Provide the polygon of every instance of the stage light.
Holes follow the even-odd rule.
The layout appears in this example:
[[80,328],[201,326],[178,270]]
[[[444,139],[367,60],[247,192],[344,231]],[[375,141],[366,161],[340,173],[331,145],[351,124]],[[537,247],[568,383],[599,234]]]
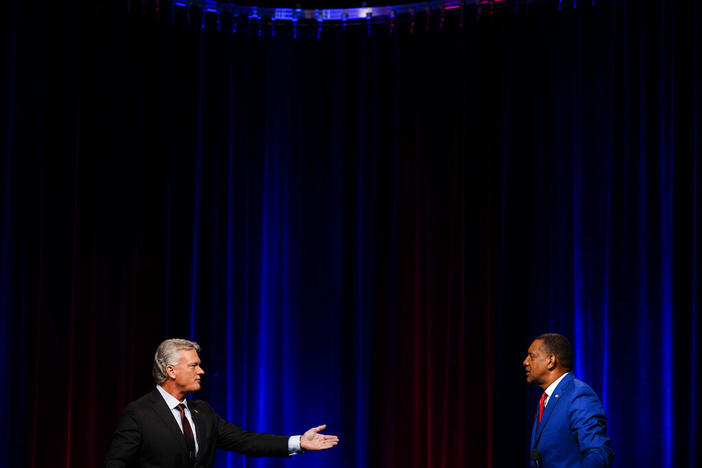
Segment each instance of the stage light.
[[[457,25],[463,27],[466,8],[475,13],[475,20],[479,21],[485,6],[491,16],[498,7],[513,6],[515,15],[521,7],[527,10],[530,3],[544,3],[549,0],[440,0],[381,6],[364,6],[353,8],[328,8],[316,9],[264,7],[252,5],[240,5],[218,0],[171,0],[171,21],[175,20],[172,12],[176,8],[186,8],[186,24],[190,26],[190,9],[194,7],[204,12],[231,15],[233,19],[232,32],[237,30],[236,20],[241,12],[250,22],[256,20],[259,37],[266,24],[273,26],[273,22],[290,21],[293,26],[293,37],[297,37],[298,25],[314,28],[317,38],[321,37],[323,23],[330,22],[335,23],[346,31],[349,24],[361,25],[365,24],[370,35],[373,25],[389,23],[389,35],[393,34],[399,21],[406,21],[410,23],[409,30],[412,35],[416,31],[417,10],[424,16],[426,33],[431,29],[432,15],[439,11],[439,30],[444,30],[447,15],[458,15]],[[556,4],[559,12],[563,7],[563,0],[559,0]],[[573,8],[577,8],[577,0],[572,2]],[[204,28],[206,22],[203,18],[200,26]],[[591,0],[593,6],[597,5],[597,0]],[[218,21],[218,31],[222,29]]]

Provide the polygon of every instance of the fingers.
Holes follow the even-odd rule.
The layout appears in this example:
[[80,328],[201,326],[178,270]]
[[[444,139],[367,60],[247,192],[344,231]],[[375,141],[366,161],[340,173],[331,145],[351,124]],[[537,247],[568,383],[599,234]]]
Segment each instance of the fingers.
[[339,443],[339,438],[335,435],[327,435],[318,433],[322,430],[326,428],[326,423],[308,430],[301,439],[301,446],[306,450],[321,450],[331,448]]
[[319,426],[308,429],[305,433],[305,435],[311,437],[318,433],[320,431],[326,428],[326,424],[324,424]]
[[306,444],[305,449],[308,450],[322,450],[331,448],[338,444],[339,441],[337,437],[333,436],[328,436],[323,438],[319,437],[312,441]]
[[311,431],[317,433],[326,428],[326,424],[324,424],[310,429],[308,432]]

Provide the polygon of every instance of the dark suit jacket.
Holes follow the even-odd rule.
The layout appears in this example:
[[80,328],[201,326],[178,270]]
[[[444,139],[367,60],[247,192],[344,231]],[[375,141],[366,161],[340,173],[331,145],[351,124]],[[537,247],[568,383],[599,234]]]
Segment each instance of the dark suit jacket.
[[129,404],[125,409],[120,423],[115,432],[105,462],[105,468],[201,468],[209,468],[213,466],[216,449],[228,450],[252,456],[273,456],[284,457],[288,456],[288,437],[246,431],[220,418],[209,404],[203,401],[189,399],[188,403],[195,426],[199,450],[195,461],[188,456],[184,437],[171,411],[156,388],[152,392]]
[[[575,378],[572,373],[568,373],[561,381],[552,394],[542,416],[541,422],[538,427],[534,419],[531,442],[531,447],[537,449],[541,455],[543,468],[610,468],[614,456],[606,429],[606,418],[603,406],[593,389],[585,383]],[[536,466],[532,460],[532,467]]]

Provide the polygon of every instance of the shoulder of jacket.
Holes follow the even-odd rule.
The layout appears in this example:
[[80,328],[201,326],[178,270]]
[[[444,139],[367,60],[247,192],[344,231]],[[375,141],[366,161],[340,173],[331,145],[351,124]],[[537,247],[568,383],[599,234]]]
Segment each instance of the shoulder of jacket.
[[575,390],[579,392],[594,393],[594,391],[590,385],[580,379],[574,378],[572,382],[573,387]]
[[203,400],[191,399],[189,403],[192,409],[201,412],[214,413],[214,409],[212,407],[207,401]]
[[137,412],[152,407],[156,401],[155,397],[160,397],[160,395],[156,394],[154,396],[154,392],[150,392],[129,403],[125,408],[125,412]]

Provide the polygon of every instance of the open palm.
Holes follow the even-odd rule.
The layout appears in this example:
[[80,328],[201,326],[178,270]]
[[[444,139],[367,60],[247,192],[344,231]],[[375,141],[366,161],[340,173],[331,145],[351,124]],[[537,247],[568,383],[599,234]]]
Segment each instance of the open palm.
[[300,439],[300,445],[303,450],[322,450],[330,448],[336,445],[339,441],[338,437],[334,435],[327,435],[318,433],[322,430],[326,428],[326,425],[321,425],[310,429],[303,434]]

